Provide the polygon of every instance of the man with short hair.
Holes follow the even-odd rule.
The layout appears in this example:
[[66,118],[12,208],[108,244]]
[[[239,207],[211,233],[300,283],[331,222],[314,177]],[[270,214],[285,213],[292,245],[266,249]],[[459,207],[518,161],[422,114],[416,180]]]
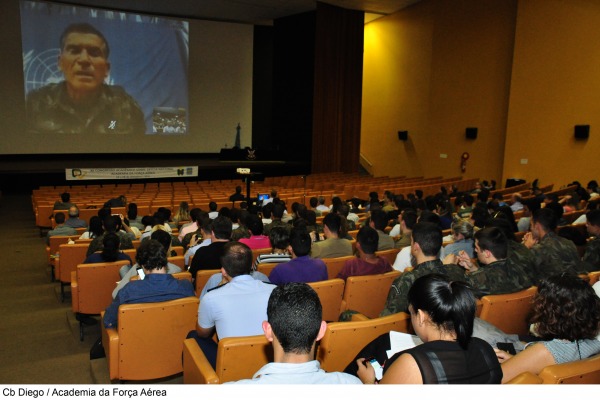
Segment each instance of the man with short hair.
[[309,199],[310,209],[315,212],[316,216],[320,216],[322,215],[322,211],[318,209],[317,210],[318,202],[318,198],[313,196]]
[[209,218],[214,219],[218,217],[219,216],[219,212],[217,210],[218,206],[216,202],[213,201],[209,202],[209,214],[208,212]]
[[321,259],[311,258],[309,254],[311,250],[311,238],[309,234],[304,231],[297,229],[291,231],[290,240],[290,244],[288,250],[292,256],[292,260],[278,265],[272,270],[269,276],[271,283],[279,285],[291,282],[315,282],[329,279],[326,265]]
[[588,234],[593,238],[587,242],[584,256],[583,256],[582,260],[586,265],[588,271],[595,271],[600,270],[600,210],[596,209],[586,213],[586,226]]
[[356,246],[359,257],[346,261],[342,270],[338,273],[337,277],[345,280],[351,276],[357,276],[381,274],[393,271],[388,259],[380,257],[375,254],[377,250],[379,238],[377,231],[369,226],[364,226],[359,231],[357,235],[357,241]]
[[196,339],[207,359],[214,368],[216,364],[216,356],[217,344],[212,338],[215,331],[219,339],[230,337],[250,336],[260,334],[262,321],[266,320],[266,312],[268,299],[275,286],[253,279],[250,275],[252,264],[252,250],[243,243],[235,242],[225,243],[221,264],[221,273],[228,283],[208,291],[199,304],[197,331],[191,331],[188,336]]
[[[171,235],[165,231],[161,230],[157,230],[150,235],[150,239],[154,240],[161,244],[166,249],[167,255],[167,259],[166,274],[172,274],[182,272],[180,267],[168,261],[168,257],[171,252]],[[126,265],[120,268],[119,273],[121,277],[121,281],[118,282],[117,287],[113,290],[112,295],[113,299],[117,297],[118,292],[126,285],[128,284],[132,277],[138,275],[140,269],[144,270],[137,262],[134,266]]]
[[220,269],[222,267],[221,258],[223,255],[223,250],[225,246],[230,239],[232,231],[232,223],[230,219],[226,217],[220,216],[212,220],[211,229],[211,241],[210,245],[204,247],[200,247],[196,252],[192,260],[189,270],[195,283],[196,274],[198,270]]
[[50,245],[50,236],[62,236],[77,235],[76,229],[65,224],[65,214],[62,212],[57,212],[54,217],[55,219],[56,227],[53,229],[47,232],[46,239],[47,245]]
[[411,242],[412,229],[417,222],[418,216],[414,210],[410,209],[405,209],[398,215],[398,224],[393,227],[389,234],[390,237],[398,237],[398,239],[395,243],[395,248],[403,249],[404,248],[410,246]]
[[393,314],[400,312],[407,312],[408,302],[407,298],[408,292],[413,283],[417,278],[434,273],[439,273],[448,276],[451,280],[464,281],[465,277],[464,271],[461,267],[452,264],[444,265],[439,258],[439,252],[442,245],[442,231],[436,224],[428,222],[418,222],[413,229],[411,243],[411,253],[415,258],[417,264],[412,271],[406,272],[394,280],[390,289],[384,310],[379,314],[382,316]]
[[331,258],[348,256],[352,256],[352,245],[349,240],[344,238],[346,234],[345,226],[342,226],[342,217],[335,213],[328,213],[323,220],[323,232],[326,239],[324,240],[313,243],[311,251],[311,257],[316,258]]
[[112,328],[117,326],[119,305],[126,304],[157,302],[162,302],[191,296],[195,296],[194,290],[191,283],[187,280],[177,280],[167,273],[167,251],[163,245],[156,240],[150,239],[140,245],[136,253],[136,263],[142,267],[145,277],[142,279],[130,282],[123,287],[117,294],[114,300],[106,310],[104,317],[104,324],[106,328]]
[[325,204],[325,197],[323,196],[319,196],[318,199],[318,205],[316,208],[316,210],[321,211],[329,211],[329,206],[328,208]]
[[79,218],[79,210],[77,206],[76,205],[72,205],[69,209],[68,213],[69,217],[65,222],[65,226],[68,226],[74,228],[86,228],[87,226],[87,222]]
[[523,244],[529,248],[534,257],[534,281],[536,284],[542,279],[567,271],[577,274],[583,269],[579,257],[576,246],[572,241],[558,236],[555,232],[557,225],[557,218],[553,210],[545,208],[540,208],[533,213],[531,224],[531,232],[526,233],[523,239]]
[[477,297],[500,294],[512,293],[532,287],[533,283],[530,279],[523,281],[523,277],[527,275],[517,264],[507,263],[509,249],[508,240],[501,230],[495,227],[488,227],[477,231],[474,235],[478,264],[472,263],[470,257],[465,251],[461,251],[458,256],[454,254],[449,254],[444,261],[462,266],[468,271],[467,280],[474,288],[474,292]]
[[74,205],[74,204],[70,202],[70,195],[68,192],[64,192],[60,194],[61,201],[56,201],[53,207],[53,210],[69,210],[70,207]]
[[207,246],[211,244],[212,240],[211,236],[212,228],[212,220],[206,215],[201,217],[197,222],[199,229],[200,234],[196,233],[190,233],[191,237],[190,242],[190,246],[186,252],[184,258],[184,262],[186,267],[190,267],[190,260],[195,254],[199,248]]
[[273,204],[272,213],[271,215],[272,221],[270,224],[264,225],[263,233],[268,236],[272,228],[277,227],[283,227],[289,231],[291,231],[291,225],[287,223],[282,220],[285,212],[285,205],[279,202]]
[[94,27],[86,23],[70,24],[63,32],[60,39],[60,52],[58,60],[58,67],[64,75],[64,81],[57,83],[51,83],[27,94],[27,119],[29,130],[38,133],[97,134],[143,134],[146,128],[143,113],[136,101],[122,87],[104,84],[110,72],[109,45],[103,34]]
[[384,231],[388,224],[389,220],[386,212],[380,209],[378,210],[372,210],[370,213],[370,220],[369,225],[377,231],[379,238],[378,251],[394,249],[395,243],[392,237],[385,233]]
[[245,197],[242,193],[242,187],[238,185],[235,189],[235,193],[230,196],[229,199],[229,200],[233,202],[238,201],[242,201],[246,198]]
[[247,245],[252,249],[260,249],[271,248],[271,244],[268,236],[263,234],[264,227],[261,218],[254,214],[248,214],[245,220],[245,223],[250,233],[250,238],[240,238],[238,241]]
[[264,366],[250,379],[234,382],[241,384],[361,384],[360,379],[348,374],[339,372],[332,372],[328,373],[321,369],[319,361],[314,360],[316,342],[324,336],[327,324],[322,319],[322,308],[318,295],[309,285],[302,283],[292,283],[275,288],[269,297],[267,309],[267,321],[263,321],[262,328],[267,339],[272,342],[274,353],[274,361]]

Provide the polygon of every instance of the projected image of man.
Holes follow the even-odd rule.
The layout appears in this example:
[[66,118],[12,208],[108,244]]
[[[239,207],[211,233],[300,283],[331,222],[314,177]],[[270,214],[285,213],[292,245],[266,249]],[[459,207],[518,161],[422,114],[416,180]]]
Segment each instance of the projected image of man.
[[49,84],[29,94],[27,99],[28,121],[31,130],[41,133],[68,133],[143,134],[145,130],[144,115],[136,101],[119,86],[108,85],[104,82],[110,72],[109,45],[103,34],[90,24],[72,24],[67,27],[60,38],[60,53],[57,64],[64,77],[62,82]]

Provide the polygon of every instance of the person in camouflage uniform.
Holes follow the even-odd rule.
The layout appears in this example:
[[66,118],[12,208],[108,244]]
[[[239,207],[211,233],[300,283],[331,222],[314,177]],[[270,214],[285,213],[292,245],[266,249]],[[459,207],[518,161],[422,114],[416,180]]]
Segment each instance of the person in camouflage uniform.
[[588,272],[600,270],[600,210],[593,210],[586,213],[587,225],[587,232],[594,238],[587,242],[585,253],[582,260],[586,265],[586,268]]
[[444,265],[438,256],[442,243],[442,230],[435,224],[427,222],[420,222],[415,225],[412,232],[411,251],[416,258],[417,264],[413,271],[406,272],[394,280],[390,289],[384,310],[379,315],[384,316],[394,314],[400,312],[407,312],[408,303],[407,296],[409,290],[415,280],[419,277],[434,273],[444,274],[454,281],[466,281],[464,270],[460,267],[454,264],[450,264]]
[[284,204],[278,203],[273,205],[272,218],[272,222],[264,226],[263,234],[269,237],[270,230],[275,227],[279,226],[280,227],[284,227],[290,234],[292,226],[288,223],[281,221],[284,214],[285,209]]
[[531,228],[531,232],[526,233],[523,239],[523,244],[529,248],[534,258],[534,281],[536,284],[542,279],[565,272],[578,273],[584,270],[575,245],[572,241],[558,236],[555,232],[557,225],[557,218],[553,210],[546,208],[542,208],[535,211],[532,217]]
[[479,263],[472,263],[467,253],[463,251],[453,261],[467,269],[469,273],[467,279],[468,283],[472,285],[476,296],[481,297],[487,295],[514,293],[528,288],[534,284],[518,263],[508,263],[509,241],[501,230],[495,227],[488,227],[475,232],[475,247]]

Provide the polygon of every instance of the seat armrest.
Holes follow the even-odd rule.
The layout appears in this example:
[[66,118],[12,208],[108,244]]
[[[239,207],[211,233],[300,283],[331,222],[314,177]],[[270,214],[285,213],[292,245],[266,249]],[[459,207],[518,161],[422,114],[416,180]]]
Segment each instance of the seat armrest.
[[102,333],[102,342],[105,352],[109,369],[109,375],[111,380],[119,379],[119,338],[117,329],[113,328],[105,328],[103,320],[104,316],[104,312],[102,312],[100,321]]
[[195,339],[185,339],[183,347],[183,384],[219,384],[220,381],[215,371],[206,358]]
[[71,274],[71,289],[72,307],[72,311],[75,313],[79,312],[79,295],[78,288],[77,275],[76,271],[72,271]]

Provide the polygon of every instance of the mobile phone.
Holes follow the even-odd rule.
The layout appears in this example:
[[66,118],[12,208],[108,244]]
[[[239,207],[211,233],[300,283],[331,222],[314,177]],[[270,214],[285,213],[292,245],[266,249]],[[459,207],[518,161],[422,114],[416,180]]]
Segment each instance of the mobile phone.
[[382,367],[375,357],[369,357],[371,358],[366,358],[363,363],[366,365],[369,363],[372,365],[375,371],[375,377],[377,380],[381,380],[383,376],[383,369]]
[[497,341],[496,345],[498,349],[506,352],[512,355],[516,355],[516,351],[513,344],[512,343],[498,342]]
[[138,276],[139,274],[139,279],[142,280],[145,278],[145,274],[142,267],[138,267],[137,270]]

